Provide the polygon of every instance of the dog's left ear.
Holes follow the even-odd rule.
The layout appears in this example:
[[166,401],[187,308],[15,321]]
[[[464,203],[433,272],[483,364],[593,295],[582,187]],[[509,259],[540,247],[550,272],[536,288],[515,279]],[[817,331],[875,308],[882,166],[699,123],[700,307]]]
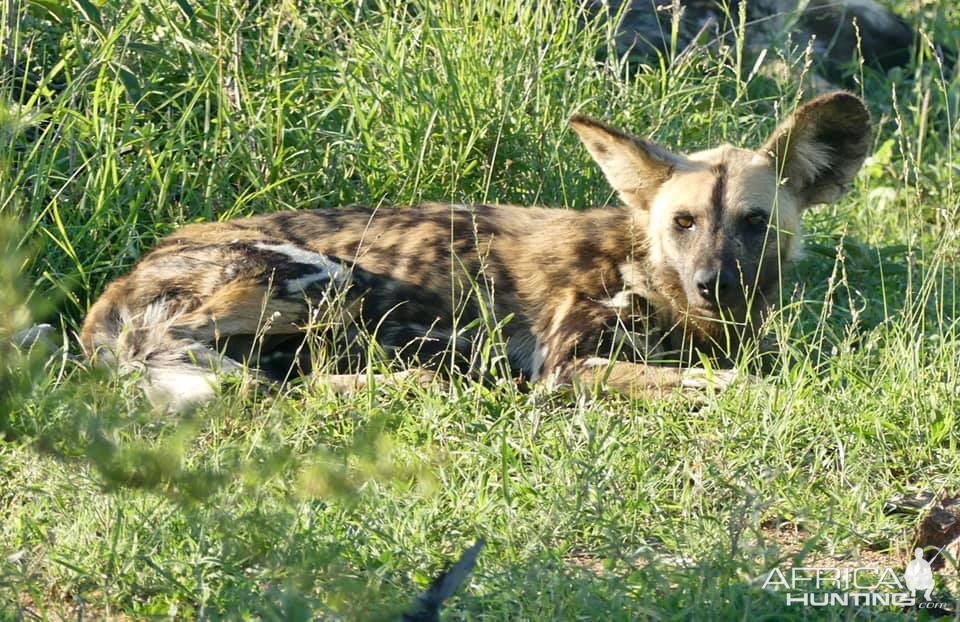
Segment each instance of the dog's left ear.
[[761,151],[773,159],[779,175],[784,179],[784,185],[794,192],[804,206],[835,201],[843,194],[858,172],[869,150],[872,138],[872,127],[869,113],[863,101],[850,93],[839,91],[820,96],[801,106],[773,132]]

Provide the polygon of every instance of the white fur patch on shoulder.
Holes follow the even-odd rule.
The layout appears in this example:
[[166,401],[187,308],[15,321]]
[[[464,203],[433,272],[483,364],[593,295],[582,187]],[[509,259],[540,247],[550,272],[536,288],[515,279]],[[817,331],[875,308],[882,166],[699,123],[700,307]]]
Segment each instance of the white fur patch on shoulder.
[[635,302],[634,297],[641,298],[651,304],[660,305],[664,304],[663,298],[648,286],[648,275],[636,262],[627,262],[620,265],[619,269],[623,283],[623,288],[608,299],[598,301],[604,306],[614,309],[631,309]]
[[279,244],[258,243],[254,246],[259,249],[282,254],[290,258],[291,262],[314,267],[315,271],[285,282],[285,286],[288,293],[292,294],[304,291],[307,287],[317,282],[325,281],[337,284],[343,284],[348,278],[348,270],[339,262],[331,259],[325,255],[311,251],[289,243]]

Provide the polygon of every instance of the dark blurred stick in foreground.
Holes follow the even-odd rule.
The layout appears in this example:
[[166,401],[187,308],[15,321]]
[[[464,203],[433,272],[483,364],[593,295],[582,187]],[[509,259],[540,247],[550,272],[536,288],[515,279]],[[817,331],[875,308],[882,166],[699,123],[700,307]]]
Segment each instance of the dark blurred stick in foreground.
[[456,563],[437,576],[431,584],[429,588],[419,595],[414,603],[399,619],[403,622],[439,622],[440,609],[444,601],[451,597],[466,580],[476,564],[478,554],[486,542],[482,538],[464,552]]

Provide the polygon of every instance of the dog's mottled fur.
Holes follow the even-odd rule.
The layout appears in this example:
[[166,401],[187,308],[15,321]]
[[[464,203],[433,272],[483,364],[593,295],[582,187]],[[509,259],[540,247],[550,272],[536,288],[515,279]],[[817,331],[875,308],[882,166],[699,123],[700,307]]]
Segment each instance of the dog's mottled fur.
[[408,209],[330,209],[280,213],[184,227],[146,254],[129,274],[112,283],[89,311],[80,339],[87,355],[142,371],[149,396],[175,410],[214,396],[214,372],[240,369],[245,364],[271,377],[315,371],[319,358],[332,383],[359,383],[372,352],[425,368],[457,367],[476,373],[478,357],[493,334],[505,345],[505,367],[517,378],[532,382],[602,381],[617,389],[644,393],[703,383],[703,370],[683,368],[701,352],[727,362],[736,355],[741,339],[751,337],[780,282],[780,269],[797,255],[800,244],[800,215],[805,206],[836,200],[859,169],[870,145],[871,125],[865,105],[854,95],[838,92],[819,97],[796,110],[756,152],[726,145],[684,156],[577,115],[570,122],[625,205],[584,211],[507,206],[430,204]]

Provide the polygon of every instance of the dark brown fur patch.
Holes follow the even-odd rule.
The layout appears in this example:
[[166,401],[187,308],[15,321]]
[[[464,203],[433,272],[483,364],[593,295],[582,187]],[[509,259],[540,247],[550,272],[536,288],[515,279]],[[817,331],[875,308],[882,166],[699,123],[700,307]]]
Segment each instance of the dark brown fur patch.
[[727,172],[725,164],[718,164],[713,169],[716,180],[711,193],[711,202],[715,215],[715,223],[720,223],[723,215]]

